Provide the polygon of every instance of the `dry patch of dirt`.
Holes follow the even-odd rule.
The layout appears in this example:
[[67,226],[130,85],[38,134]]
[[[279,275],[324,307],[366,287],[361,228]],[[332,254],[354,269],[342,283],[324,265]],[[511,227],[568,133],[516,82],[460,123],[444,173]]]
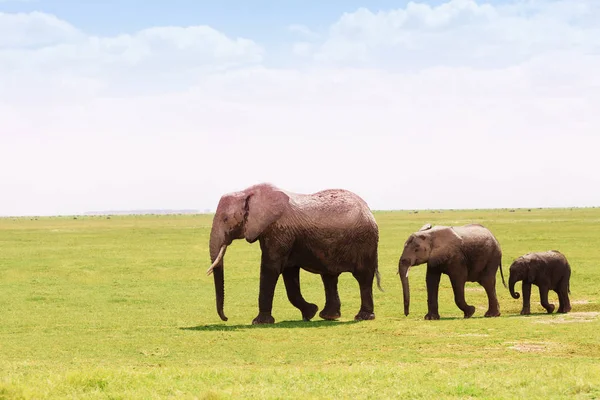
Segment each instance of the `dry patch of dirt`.
[[488,334],[472,333],[469,333],[465,334],[460,334],[457,336],[464,337],[487,337],[491,336]]
[[577,300],[575,301],[571,301],[571,304],[588,304],[592,303],[591,301],[587,300]]
[[572,312],[567,314],[562,314],[548,318],[540,318],[534,322],[536,323],[549,324],[574,323],[579,323],[592,322],[600,316],[600,312]]
[[551,343],[547,342],[506,342],[509,344],[514,344],[508,348],[514,350],[521,352],[545,352],[549,350],[552,345]]
[[480,287],[465,287],[465,291],[472,292],[485,292],[485,289]]

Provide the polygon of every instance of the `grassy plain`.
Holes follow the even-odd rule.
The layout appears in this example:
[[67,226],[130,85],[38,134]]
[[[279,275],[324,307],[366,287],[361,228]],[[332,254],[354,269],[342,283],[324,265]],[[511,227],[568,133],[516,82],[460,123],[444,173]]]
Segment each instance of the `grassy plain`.
[[[0,219],[0,398],[331,398],[506,398],[585,399],[600,398],[600,209],[531,210],[385,212],[375,213],[380,227],[380,268],[384,293],[375,290],[376,320],[357,323],[351,320],[359,307],[359,287],[350,273],[340,276],[341,321],[301,321],[300,313],[287,301],[282,280],[277,287],[273,313],[276,325],[255,327],[250,324],[257,312],[260,247],[239,240],[228,250],[225,261],[225,311],[230,320],[223,324],[216,314],[212,278],[203,274],[209,264],[207,244],[212,217],[204,215],[184,216],[73,217]],[[426,311],[425,266],[411,269],[412,305],[409,317],[402,315],[402,292],[396,269],[404,239],[424,223],[443,224],[483,223],[495,233],[503,249],[505,278],[512,259],[529,251],[557,249],[565,253],[574,268],[571,283],[573,313],[566,316],[543,314],[537,290],[532,291],[532,316],[519,316],[521,301],[512,299],[499,280],[498,288],[502,317],[493,319],[482,318],[487,305],[484,291],[476,284],[468,284],[467,301],[478,308],[473,318],[465,321],[454,304],[450,282],[443,276],[440,291],[440,321],[423,321]],[[306,299],[323,307],[324,294],[320,277],[302,271],[301,284]],[[557,305],[557,297],[552,291],[550,300]]]

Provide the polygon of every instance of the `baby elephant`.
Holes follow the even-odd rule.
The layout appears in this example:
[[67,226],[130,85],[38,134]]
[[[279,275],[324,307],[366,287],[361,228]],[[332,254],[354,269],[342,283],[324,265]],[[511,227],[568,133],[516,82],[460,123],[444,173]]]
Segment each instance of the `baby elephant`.
[[509,270],[509,288],[511,295],[514,299],[518,299],[521,295],[514,290],[515,283],[519,281],[523,281],[522,285],[523,295],[523,307],[520,315],[530,315],[530,303],[531,285],[534,284],[538,286],[540,294],[541,305],[546,309],[550,315],[556,307],[548,302],[548,291],[553,290],[559,295],[559,304],[558,313],[566,313],[570,311],[571,307],[568,294],[570,293],[569,283],[571,272],[570,266],[565,256],[557,250],[544,252],[530,253],[520,257],[514,261]]

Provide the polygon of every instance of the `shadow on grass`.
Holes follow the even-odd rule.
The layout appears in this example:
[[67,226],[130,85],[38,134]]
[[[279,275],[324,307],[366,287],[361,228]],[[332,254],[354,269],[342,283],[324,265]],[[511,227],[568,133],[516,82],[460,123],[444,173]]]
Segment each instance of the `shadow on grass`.
[[273,324],[251,325],[253,324],[241,325],[213,324],[209,325],[202,325],[191,327],[180,327],[181,330],[202,331],[231,331],[253,329],[276,329],[283,328],[287,329],[298,328],[316,328],[338,326],[343,326],[362,322],[360,321],[328,321],[324,320],[322,321],[284,321]]
[[[532,313],[529,315],[521,315],[518,313],[515,314],[511,313],[504,313],[497,317],[486,317],[482,315],[480,316],[473,316],[467,319],[476,320],[481,320],[485,319],[494,320],[498,318],[513,318],[517,317],[520,318],[537,317],[546,315],[550,315],[545,312],[541,312],[537,313]],[[465,318],[457,316],[458,317],[441,317],[440,320],[465,320]],[[564,315],[563,313],[558,315]]]
[[507,314],[506,317],[509,318],[528,318],[546,316],[550,317],[555,316],[567,316],[570,314],[568,313],[561,313],[553,312],[552,314],[548,314],[548,313],[544,311],[539,311],[541,312],[532,312],[531,314],[525,315],[520,315],[520,313],[511,314]]
[[[483,315],[476,316],[472,316],[469,318],[465,319],[464,316],[457,316],[445,317],[441,316],[439,320],[442,321],[465,320],[483,320],[485,319],[494,320],[498,318],[511,318],[518,317],[522,318],[542,316],[545,315],[550,315],[545,312],[540,312],[538,313],[532,313],[529,315],[520,315],[519,313],[515,314],[510,313],[504,313],[497,317],[486,317]],[[558,314],[561,315],[566,315],[564,314]]]
[[[493,320],[497,318],[527,318],[547,316],[568,316],[570,313],[563,314],[565,313],[559,313],[555,312],[550,314],[544,311],[540,311],[538,312],[533,312],[527,315],[520,315],[520,312],[514,313],[504,313],[499,317],[494,317],[490,318],[483,316],[473,316],[468,319],[488,319]],[[441,317],[440,320],[464,320],[464,317]]]

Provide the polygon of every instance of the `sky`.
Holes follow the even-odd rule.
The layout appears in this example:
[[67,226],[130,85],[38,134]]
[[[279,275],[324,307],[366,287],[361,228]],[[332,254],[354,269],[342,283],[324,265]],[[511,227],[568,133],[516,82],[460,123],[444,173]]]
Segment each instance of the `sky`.
[[600,3],[596,0],[452,0],[418,1],[367,0],[210,1],[176,0],[166,1],[0,0],[0,215],[71,215],[95,210],[170,209],[214,210],[222,194],[267,181],[291,192],[310,193],[329,188],[345,188],[362,196],[372,209],[423,209],[600,206],[600,17]]

